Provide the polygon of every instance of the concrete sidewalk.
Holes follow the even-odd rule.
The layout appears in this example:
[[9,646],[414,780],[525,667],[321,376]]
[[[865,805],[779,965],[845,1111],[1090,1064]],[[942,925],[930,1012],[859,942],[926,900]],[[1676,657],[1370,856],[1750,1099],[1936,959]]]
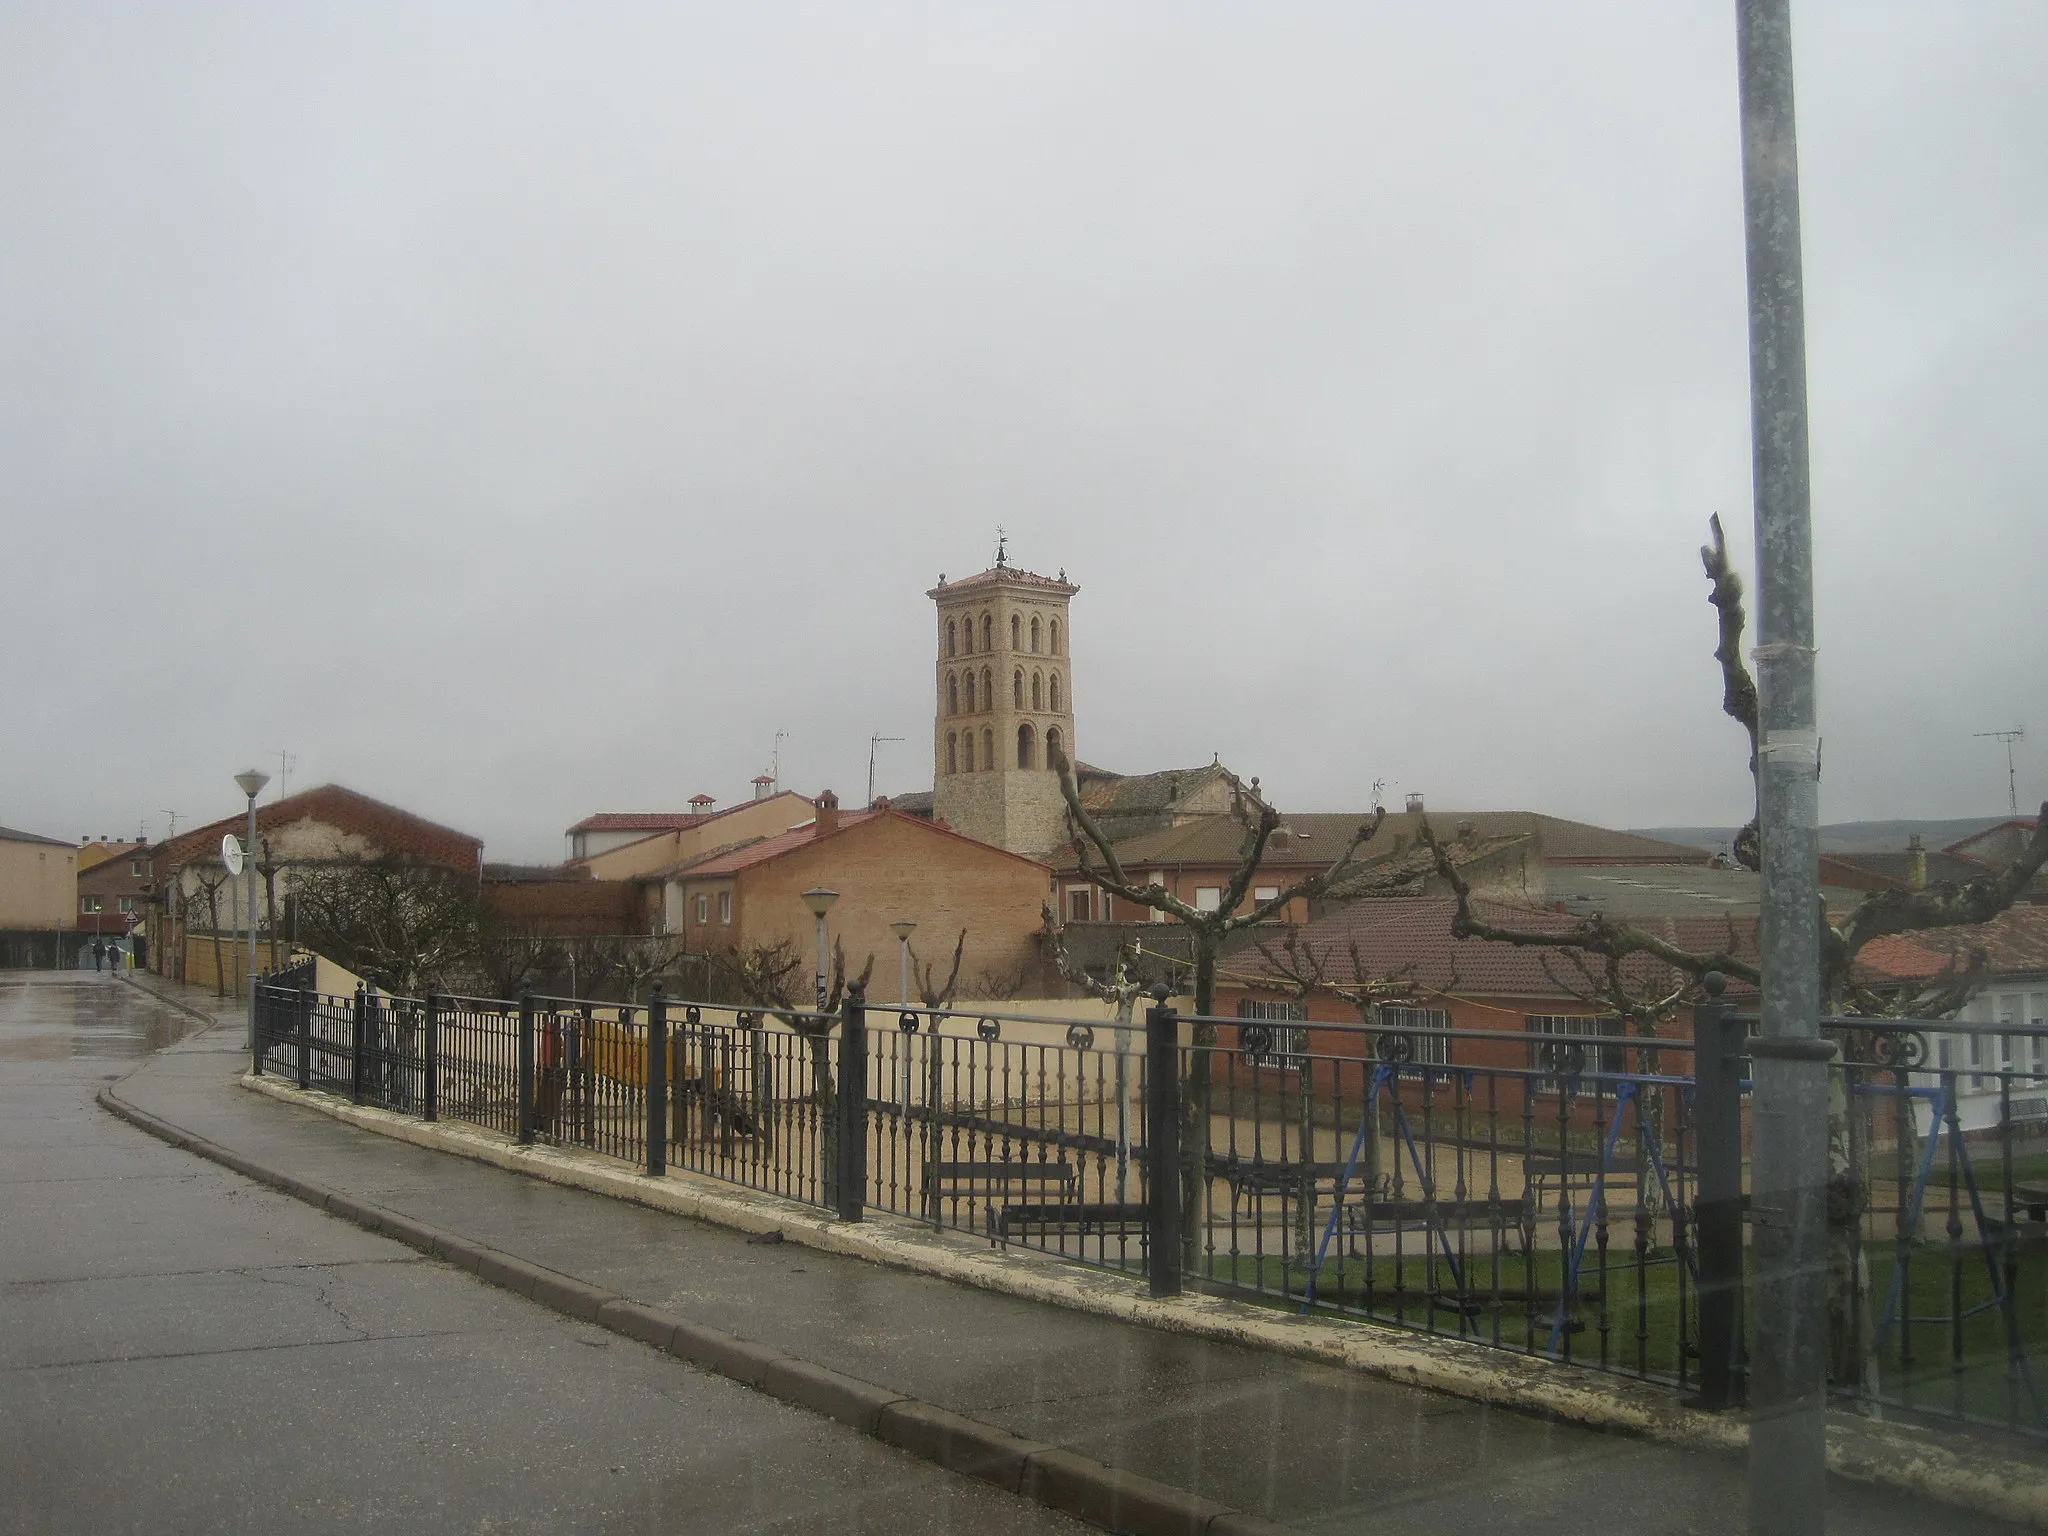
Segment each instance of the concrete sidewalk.
[[[1303,1531],[1436,1532],[1504,1521],[1526,1531],[1577,1531],[1592,1521],[1639,1520],[1667,1532],[1736,1532],[1745,1528],[1741,1462],[1552,1422],[1213,1340],[1157,1332],[793,1245],[755,1242],[736,1232],[408,1146],[242,1090],[225,1077],[220,1035],[240,1028],[239,1007],[209,1036],[215,1049],[165,1052],[119,1084],[118,1095],[139,1109],[289,1176],[318,1183],[641,1303],[979,1421]],[[1879,1533],[2011,1530],[1982,1516],[1837,1479],[1828,1528]]]

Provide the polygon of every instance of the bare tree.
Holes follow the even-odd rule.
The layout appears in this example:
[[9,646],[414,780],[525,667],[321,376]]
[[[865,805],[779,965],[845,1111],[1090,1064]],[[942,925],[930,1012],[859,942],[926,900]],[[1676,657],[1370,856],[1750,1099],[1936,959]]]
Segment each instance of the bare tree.
[[476,965],[483,918],[474,879],[441,867],[381,861],[354,861],[297,868],[292,882],[300,935],[306,945],[393,995],[414,996],[429,988],[449,988]]
[[1331,865],[1280,889],[1271,899],[1245,903],[1283,817],[1262,795],[1256,778],[1247,783],[1229,774],[1233,813],[1242,828],[1239,862],[1220,894],[1216,910],[1205,911],[1181,901],[1156,880],[1140,887],[1127,876],[1111,839],[1100,829],[1083,804],[1072,766],[1061,753],[1055,762],[1081,875],[1112,896],[1163,913],[1187,929],[1194,949],[1194,1024],[1182,1095],[1182,1148],[1183,1264],[1193,1266],[1202,1229],[1201,1217],[1208,1193],[1206,1166],[1212,1096],[1213,1011],[1217,959],[1223,942],[1232,932],[1273,919],[1297,900],[1314,900],[1341,886],[1358,870],[1358,855],[1378,832],[1386,816],[1382,807],[1355,829]]
[[219,896],[231,877],[224,865],[218,866],[202,863],[192,867],[192,875],[199,888],[199,896],[206,910],[208,927],[212,942],[216,975],[217,996],[228,996],[219,914]]
[[925,1008],[942,1012],[951,1009],[959,991],[959,979],[967,930],[963,927],[957,939],[948,973],[943,983],[936,983],[936,962],[919,962],[914,945],[909,946],[914,981]]
[[[1884,1012],[1905,1007],[1960,1008],[1986,971],[1981,960],[1947,970],[1931,987],[1881,989],[1858,983],[1855,966],[1861,950],[1878,938],[1921,930],[1983,924],[2007,909],[2048,861],[2048,804],[2043,805],[2032,835],[2008,867],[1963,881],[1931,883],[1920,890],[1891,889],[1868,893],[1840,922],[1820,913],[1822,1006],[1835,1013],[1870,1005]],[[1487,921],[1474,913],[1469,887],[1425,823],[1420,834],[1457,901],[1451,928],[1455,936],[1598,955],[1615,964],[1646,955],[1695,980],[1714,970],[1755,984],[1762,981],[1758,967],[1724,950],[1694,953],[1642,929],[1594,914],[1572,925],[1544,930]],[[1836,1072],[1831,1079],[1828,1205],[1832,1366],[1836,1381],[1862,1380],[1872,1362],[1851,1320],[1858,1315],[1857,1297],[1867,1287],[1860,1245],[1860,1217],[1868,1200],[1856,1122],[1848,1112],[1844,1075]],[[1728,557],[1719,516],[1709,519],[1710,541],[1699,550],[1718,621],[1717,661],[1723,680],[1723,711],[1742,726],[1748,739],[1751,780],[1756,778],[1759,746],[1758,693],[1741,651],[1746,622],[1743,582]],[[1734,856],[1745,868],[1760,870],[1763,853],[1755,814],[1734,839]]]

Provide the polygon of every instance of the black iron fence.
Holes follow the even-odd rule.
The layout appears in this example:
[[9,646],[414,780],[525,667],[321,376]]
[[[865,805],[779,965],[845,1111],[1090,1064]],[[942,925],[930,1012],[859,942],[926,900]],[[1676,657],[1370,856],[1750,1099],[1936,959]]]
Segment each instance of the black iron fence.
[[[1145,1278],[1156,1295],[1194,1285],[1293,1312],[1356,1316],[1692,1389],[1711,1407],[1740,1402],[1744,1378],[1749,1022],[1715,997],[1696,1010],[1693,1038],[1623,1034],[1599,1020],[1533,1033],[1413,1027],[1443,1017],[1391,1010],[1365,1024],[1186,1018],[1156,1000],[1136,1022],[866,1006],[857,991],[836,1014],[667,1001],[628,1006],[562,998],[323,997],[308,986],[261,988],[255,1066],[369,1104],[618,1158],[654,1175],[674,1167],[860,1218],[869,1209]],[[1838,1043],[1837,1389],[1874,1407],[2042,1430],[2045,1416],[2031,1355],[2048,1337],[2048,1041],[2043,1030],[1829,1019]]]

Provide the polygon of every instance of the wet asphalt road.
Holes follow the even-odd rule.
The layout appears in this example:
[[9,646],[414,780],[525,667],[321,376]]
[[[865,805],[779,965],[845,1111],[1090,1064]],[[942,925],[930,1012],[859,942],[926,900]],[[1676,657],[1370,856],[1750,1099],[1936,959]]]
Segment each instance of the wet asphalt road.
[[182,1042],[197,1022],[101,974],[0,972],[0,1532],[31,1533],[278,1531],[1079,1533],[1087,1528],[602,1331],[574,1323],[154,1140],[99,1110],[91,1096],[155,1049],[214,1052],[224,1079],[234,1066],[222,1036]]

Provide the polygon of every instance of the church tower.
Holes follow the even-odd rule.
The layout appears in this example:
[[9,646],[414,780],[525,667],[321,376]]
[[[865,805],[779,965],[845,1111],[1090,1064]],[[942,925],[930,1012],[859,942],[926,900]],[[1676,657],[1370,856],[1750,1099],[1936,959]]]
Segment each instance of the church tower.
[[1008,566],[1005,547],[999,545],[996,566],[974,576],[929,590],[937,609],[934,814],[960,833],[1020,853],[1040,857],[1066,841],[1065,810],[1053,764],[1055,752],[1075,760],[1068,607],[1078,589],[1061,574],[1055,579]]

